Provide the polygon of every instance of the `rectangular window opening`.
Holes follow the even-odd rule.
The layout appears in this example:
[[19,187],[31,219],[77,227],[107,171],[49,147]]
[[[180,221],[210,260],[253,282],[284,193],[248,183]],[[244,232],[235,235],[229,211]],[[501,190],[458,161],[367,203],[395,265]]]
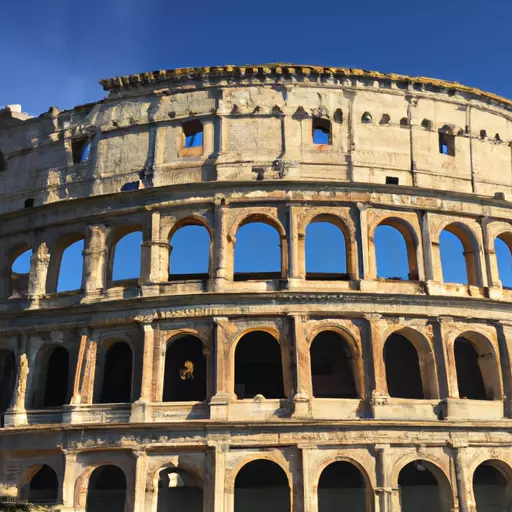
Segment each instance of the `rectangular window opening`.
[[317,118],[313,118],[312,123],[312,131],[313,143],[319,145],[328,145],[332,144],[331,133],[331,122],[326,119]]
[[455,135],[439,132],[439,152],[444,155],[451,156],[455,156]]
[[90,139],[87,137],[83,138],[75,139],[71,142],[72,147],[73,163],[75,164],[86,161],[88,160],[90,151],[91,143]]
[[185,138],[184,145],[185,148],[202,147],[203,143],[203,124],[199,121],[191,121],[184,123],[182,127]]
[[399,179],[400,178],[396,177],[387,176],[386,179],[386,184],[399,185]]

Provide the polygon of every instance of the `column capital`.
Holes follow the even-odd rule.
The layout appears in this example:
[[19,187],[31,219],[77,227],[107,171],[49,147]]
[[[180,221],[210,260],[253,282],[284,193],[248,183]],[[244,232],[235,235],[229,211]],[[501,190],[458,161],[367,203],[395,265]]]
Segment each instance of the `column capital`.
[[152,327],[152,324],[154,320],[154,315],[138,315],[135,317],[135,321],[140,324],[143,329],[146,330],[146,328]]

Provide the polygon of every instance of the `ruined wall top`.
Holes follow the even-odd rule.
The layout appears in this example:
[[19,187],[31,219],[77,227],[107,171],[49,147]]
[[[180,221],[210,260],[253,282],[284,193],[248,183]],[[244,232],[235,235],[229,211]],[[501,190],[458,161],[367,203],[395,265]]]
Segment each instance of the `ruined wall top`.
[[209,182],[307,181],[360,187],[370,183],[373,191],[381,186],[419,189],[428,194],[475,194],[487,200],[509,200],[512,195],[512,101],[452,82],[351,69],[281,64],[253,66],[231,66],[166,70],[101,80],[109,95],[100,101],[63,112],[53,106],[45,113],[32,118],[13,105],[0,112],[0,214],[60,201],[148,188]]

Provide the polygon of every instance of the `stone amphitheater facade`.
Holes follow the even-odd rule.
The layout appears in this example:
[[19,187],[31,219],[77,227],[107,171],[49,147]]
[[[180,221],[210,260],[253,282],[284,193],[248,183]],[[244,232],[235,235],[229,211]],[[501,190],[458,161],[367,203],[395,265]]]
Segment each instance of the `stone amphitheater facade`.
[[[103,80],[106,99],[64,112],[54,108],[33,119],[14,106],[0,111],[0,413],[0,495],[13,501],[26,500],[64,511],[168,511],[248,512],[255,510],[309,512],[341,510],[360,512],[502,512],[512,510],[512,291],[502,286],[494,246],[499,238],[512,248],[512,101],[455,83],[349,69],[274,64],[169,70]],[[234,250],[238,228],[253,222],[267,223],[280,234],[281,271],[273,274],[235,274]],[[306,227],[316,221],[331,222],[342,231],[346,244],[346,274],[308,276],[305,263]],[[210,236],[209,273],[185,278],[169,274],[170,240],[180,228],[204,225]],[[410,280],[381,278],[377,272],[374,233],[379,224],[397,228],[406,240]],[[121,281],[112,279],[113,252],[120,238],[134,231],[143,231],[140,278]],[[457,236],[464,246],[468,284],[444,283],[439,245],[443,229]],[[82,289],[58,293],[57,283],[63,251],[75,241],[84,239]],[[13,273],[12,262],[25,250],[32,250],[29,274]],[[321,144],[313,140],[316,129],[326,138]],[[393,338],[397,349],[384,353]],[[171,370],[180,374],[166,385]],[[193,394],[182,390],[193,382]],[[201,134],[201,144],[188,143]],[[315,370],[315,357],[325,368]]]

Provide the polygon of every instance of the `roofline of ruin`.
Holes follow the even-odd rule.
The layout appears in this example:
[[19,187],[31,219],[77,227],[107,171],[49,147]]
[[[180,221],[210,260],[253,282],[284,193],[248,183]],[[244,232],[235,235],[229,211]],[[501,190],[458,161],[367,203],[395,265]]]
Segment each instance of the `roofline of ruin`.
[[299,65],[288,63],[271,63],[267,64],[237,66],[233,65],[187,68],[178,68],[154,71],[114,77],[98,81],[106,91],[144,85],[153,84],[166,81],[183,82],[190,80],[205,80],[216,78],[281,77],[285,78],[295,76],[315,76],[337,78],[369,78],[379,80],[390,80],[396,82],[406,82],[410,84],[416,84],[429,85],[443,89],[456,91],[512,106],[512,100],[495,94],[454,82],[426,77],[419,77],[390,73],[385,73],[353,68],[329,67],[310,65]]

